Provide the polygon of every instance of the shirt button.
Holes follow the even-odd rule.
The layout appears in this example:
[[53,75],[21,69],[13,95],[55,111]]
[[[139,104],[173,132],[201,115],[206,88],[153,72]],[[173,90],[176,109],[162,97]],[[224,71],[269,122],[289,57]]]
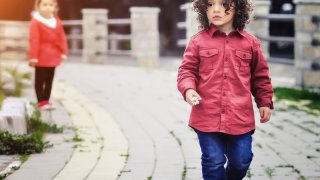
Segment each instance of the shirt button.
[[225,59],[226,63],[229,59],[227,58]]
[[227,39],[226,41],[227,45],[229,42]]
[[224,79],[227,79],[227,76],[225,74]]
[[225,112],[225,110],[222,110],[222,114],[226,113]]

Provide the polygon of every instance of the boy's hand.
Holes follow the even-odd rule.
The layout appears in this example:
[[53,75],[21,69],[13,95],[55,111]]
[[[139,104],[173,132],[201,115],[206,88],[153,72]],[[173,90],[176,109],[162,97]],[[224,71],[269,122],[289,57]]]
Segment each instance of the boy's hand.
[[200,95],[194,90],[193,89],[189,89],[188,91],[187,89],[186,96],[186,101],[192,106],[198,105],[200,102],[199,102],[201,99]]
[[269,121],[270,119],[272,110],[268,107],[260,107],[259,110],[261,119],[260,120],[261,123],[265,123]]

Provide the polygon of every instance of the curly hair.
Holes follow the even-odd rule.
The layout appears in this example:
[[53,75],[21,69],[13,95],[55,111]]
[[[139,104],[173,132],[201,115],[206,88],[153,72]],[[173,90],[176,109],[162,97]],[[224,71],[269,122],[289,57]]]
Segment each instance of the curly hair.
[[[234,3],[235,11],[233,23],[233,28],[236,29],[244,29],[245,25],[245,24],[249,23],[250,13],[252,12],[253,6],[251,0],[224,0],[223,6],[225,7],[225,12],[229,11],[231,7],[231,4]],[[193,0],[193,6],[194,10],[198,15],[197,19],[200,23],[200,28],[207,29],[209,29],[210,24],[209,20],[207,16],[207,11],[209,4],[208,0]]]

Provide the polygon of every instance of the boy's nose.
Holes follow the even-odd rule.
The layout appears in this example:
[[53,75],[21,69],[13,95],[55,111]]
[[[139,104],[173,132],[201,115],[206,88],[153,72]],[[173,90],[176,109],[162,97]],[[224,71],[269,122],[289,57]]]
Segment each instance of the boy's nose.
[[221,7],[219,4],[214,4],[213,7],[213,11],[215,12],[220,11]]

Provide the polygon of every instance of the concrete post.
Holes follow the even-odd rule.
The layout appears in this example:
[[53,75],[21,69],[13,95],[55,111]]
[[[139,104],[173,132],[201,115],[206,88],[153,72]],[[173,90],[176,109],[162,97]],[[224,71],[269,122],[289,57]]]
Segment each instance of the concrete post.
[[158,18],[160,10],[159,8],[135,7],[130,7],[131,19],[131,31],[132,39],[131,43],[132,49],[132,54],[138,61],[141,66],[147,67],[151,68],[157,65],[159,58],[159,50],[160,52],[159,43],[159,37]]
[[301,86],[314,87],[320,88],[320,71],[312,70],[311,67],[312,63],[320,63],[320,46],[315,43],[315,41],[320,41],[320,23],[313,20],[312,16],[320,18],[320,0],[293,0],[296,5],[295,31],[295,40],[299,43],[296,43],[295,48],[295,66],[297,70],[297,74],[296,79],[297,84]]
[[[252,17],[250,23],[246,26],[246,30],[255,35],[263,37],[268,37],[269,35],[269,20],[267,19],[260,19],[258,20],[254,19],[254,16],[257,15],[267,15],[269,14],[271,2],[268,0],[255,0],[254,3],[254,9]],[[262,47],[265,58],[267,59],[270,57],[269,52],[269,42],[265,41],[263,42],[262,40]]]
[[83,18],[83,62],[102,63],[103,61],[106,57],[108,46],[107,40],[108,34],[107,30],[108,31],[106,23],[108,19],[108,10],[106,9],[84,9],[82,10]]

